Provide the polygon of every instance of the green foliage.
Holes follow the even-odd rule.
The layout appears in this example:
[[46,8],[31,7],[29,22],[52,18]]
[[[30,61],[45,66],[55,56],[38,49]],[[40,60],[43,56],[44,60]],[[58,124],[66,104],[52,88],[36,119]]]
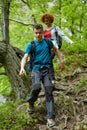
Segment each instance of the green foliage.
[[86,85],[87,87],[87,79],[84,75],[83,77],[81,77],[78,83],[75,87],[75,93],[77,94],[82,91],[87,90]]
[[0,93],[6,95],[4,96],[8,96],[9,95],[11,90],[9,82],[7,77],[5,76],[1,76],[0,79],[1,80],[0,87]]
[[[1,77],[0,75],[0,94],[2,94],[6,96],[8,96],[10,93],[11,89],[10,84],[8,80],[8,77],[6,75],[2,75]],[[4,68],[0,68],[0,72],[4,72],[5,71]]]
[[[45,1],[39,0],[38,1],[32,0],[26,0],[24,4],[21,0],[12,0],[11,3],[9,20],[10,42],[12,45],[24,50],[25,47],[27,42],[32,41],[34,37],[32,33],[33,33],[32,27],[31,24],[32,24],[34,19],[35,19],[37,23],[41,22],[40,19],[41,15],[46,12],[51,13],[54,15],[55,19],[54,23],[57,25],[60,25],[60,20],[61,22],[61,27],[67,36],[71,38],[74,42],[74,46],[70,45],[63,41],[63,45],[61,51],[65,57],[64,61],[65,65],[65,70],[62,74],[59,68],[59,62],[57,62],[56,57],[54,61],[55,72],[57,76],[61,76],[62,80],[65,80],[64,77],[65,74],[71,73],[73,74],[76,69],[83,66],[85,63],[87,55],[87,45],[86,41],[87,37],[87,4],[86,4],[80,0],[72,0],[74,1],[68,0],[61,0],[60,4],[60,0],[54,0],[56,1],[50,0],[43,0]],[[16,108],[17,104],[12,103],[10,102],[11,103],[6,103],[1,106],[0,107],[0,129],[6,130],[8,129],[15,130],[19,130],[27,125],[30,125],[30,123],[37,122],[37,118],[32,118],[28,116],[30,115],[25,114],[26,109],[24,108],[19,114],[16,110]],[[59,106],[58,106],[61,111],[66,110],[66,114],[68,110],[72,116],[73,114],[73,109],[72,98],[71,98],[60,93],[58,96],[59,96]],[[7,77],[3,75],[2,77],[0,74],[0,93],[6,95],[7,97],[10,93],[11,89],[10,84]],[[77,95],[81,90],[85,90],[86,83],[87,81],[85,77],[81,77],[77,85],[75,87],[75,91]],[[1,11],[1,6],[0,8],[0,24],[2,20]],[[0,41],[1,39],[2,41],[2,37],[0,32]],[[0,68],[0,73],[4,70]],[[64,109],[63,109],[63,105],[65,105]],[[0,31],[1,31],[1,25],[0,27]],[[30,25],[28,27],[27,23],[28,24]],[[7,0],[3,0],[3,2],[5,1]],[[61,4],[61,8],[60,7]]]
[[[54,1],[50,0],[43,0],[45,1],[40,0],[36,1],[32,0],[28,0],[24,2],[16,0],[15,1],[11,1],[10,10],[9,22],[10,42],[12,45],[17,47],[23,50],[28,42],[32,41],[34,37],[32,33],[33,33],[32,27],[31,25],[27,26],[27,24],[31,24],[34,18],[37,22],[41,22],[40,19],[41,15],[46,12],[52,13],[54,15],[55,19],[54,24],[55,22],[58,26],[61,19],[61,26],[66,35],[70,37],[74,42],[74,46],[72,46],[68,44],[63,41],[63,45],[61,51],[62,52],[64,53],[65,57],[65,63],[66,69],[69,73],[70,69],[72,72],[72,66],[76,68],[75,69],[81,65],[84,64],[85,60],[83,60],[85,56],[80,56],[80,54],[79,53],[84,50],[85,51],[87,51],[86,36],[87,38],[87,21],[87,16],[86,18],[87,12],[87,7],[85,3],[78,0],[77,1],[75,0],[74,1],[68,0],[63,1],[57,0]],[[5,76],[1,78],[1,83],[0,81],[1,86],[1,90],[0,92],[9,93],[10,91],[10,87],[8,79]],[[59,72],[58,62],[54,62],[55,70]],[[0,22],[1,20],[1,12],[0,14]],[[73,35],[72,34],[71,36],[72,32],[74,32]],[[0,9],[1,11],[1,7]],[[5,79],[5,83],[4,81]]]
[[21,111],[21,109],[19,110],[16,108],[18,104],[14,102],[15,103],[11,102],[13,103],[10,102],[8,102],[6,103],[1,106],[0,107],[0,130],[2,129],[5,130],[9,129],[13,130],[17,130],[22,128],[22,129],[31,124],[38,121],[36,118],[32,118],[32,117],[27,114],[29,113],[26,113],[26,109],[25,105]]
[[0,129],[4,129],[2,130],[8,129],[11,125],[11,119],[13,119],[13,115],[12,112],[14,111],[13,104],[12,106],[7,103],[5,105],[4,103],[1,107],[0,105]]
[[[19,24],[19,26],[15,25],[16,26],[11,26],[14,24],[12,23],[10,27],[10,32],[14,32],[15,33],[10,33],[10,41],[12,45],[17,47],[23,50],[25,49],[23,48],[25,48],[27,43],[31,41],[32,41],[33,37],[33,35],[31,35],[32,33],[31,34],[32,30],[31,29],[33,28],[26,27],[26,28],[23,26]],[[29,41],[29,39],[30,39],[30,40]]]
[[[86,38],[86,34],[87,30],[85,25],[87,24],[86,19],[87,11],[86,13],[87,7],[85,4],[86,3],[82,3],[78,0],[77,1],[75,0],[74,1],[68,0],[63,1],[55,0],[56,1],[48,0],[43,0],[45,1],[40,0],[36,1],[32,0],[28,0],[24,3],[17,0],[11,2],[10,13],[10,18],[14,20],[20,21],[20,23],[14,22],[10,20],[10,36],[11,44],[15,45],[22,49],[25,47],[25,44],[33,39],[32,33],[32,29],[31,25],[27,26],[25,26],[21,23],[29,24],[32,23],[34,19],[38,22],[42,22],[40,20],[41,15],[46,12],[51,13],[54,15],[55,19],[54,24],[55,22],[58,26],[60,23],[59,21],[61,20],[61,26],[66,35],[70,37],[76,43],[74,44],[82,45],[82,47],[80,45],[80,48],[81,48],[86,45],[86,43],[84,43]],[[61,9],[60,7],[61,5]],[[74,35],[71,35],[72,34]]]
[[58,102],[57,100],[58,104],[58,109],[60,112],[60,113],[70,116],[74,116],[74,110],[73,105],[73,101],[72,97],[68,96],[61,92],[58,94]]

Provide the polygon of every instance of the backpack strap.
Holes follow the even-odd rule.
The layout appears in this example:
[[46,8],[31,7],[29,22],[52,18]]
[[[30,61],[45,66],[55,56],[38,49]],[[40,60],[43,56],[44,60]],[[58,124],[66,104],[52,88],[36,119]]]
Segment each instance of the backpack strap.
[[31,41],[31,45],[30,58],[30,64],[31,70],[34,64],[35,51],[36,49],[35,42],[33,41]]
[[30,55],[34,56],[35,54],[36,47],[35,46],[35,42],[33,41],[31,41],[31,48]]
[[32,40],[31,45],[30,56],[30,60],[26,62],[25,67],[26,73],[29,74],[32,70],[34,62],[35,50],[35,42],[33,41]]
[[51,63],[53,58],[54,58],[55,54],[55,53],[53,49],[53,48],[50,47],[50,43],[52,43],[52,41],[48,39],[44,39],[46,42],[49,48],[49,53],[51,57]]
[[48,40],[50,39],[45,39],[44,37],[44,39],[47,44],[49,48],[49,52],[51,55],[51,50],[50,45],[51,41]]

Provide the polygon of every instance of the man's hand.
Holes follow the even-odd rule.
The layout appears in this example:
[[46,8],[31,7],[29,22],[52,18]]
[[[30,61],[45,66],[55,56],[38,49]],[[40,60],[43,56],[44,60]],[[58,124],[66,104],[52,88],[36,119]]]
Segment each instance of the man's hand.
[[62,72],[65,68],[64,65],[64,63],[63,62],[60,62],[60,68]]
[[26,63],[27,57],[28,59],[28,54],[25,54],[21,61],[21,68],[19,74],[21,77],[24,75],[25,71],[24,67]]
[[24,68],[23,70],[22,68],[19,73],[19,74],[22,78],[25,72]]

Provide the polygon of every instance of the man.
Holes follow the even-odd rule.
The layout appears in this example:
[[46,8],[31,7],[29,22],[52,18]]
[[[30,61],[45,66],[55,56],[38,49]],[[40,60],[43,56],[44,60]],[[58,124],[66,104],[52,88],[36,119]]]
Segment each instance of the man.
[[[40,82],[42,81],[44,87],[46,99],[47,115],[47,124],[50,128],[51,127],[55,125],[55,120],[54,122],[55,117],[54,104],[53,93],[52,95],[53,90],[53,86],[51,81],[49,77],[49,69],[51,62],[51,57],[49,52],[49,48],[44,38],[43,37],[43,26],[41,24],[38,24],[34,25],[34,30],[33,28],[34,35],[36,39],[35,41],[34,39],[35,47],[35,54],[33,63],[32,74],[31,73],[32,81],[32,89],[30,93],[30,95],[28,99],[29,105],[29,111],[27,112],[32,113],[34,112],[34,102],[37,100],[39,92],[40,92],[41,88],[41,84]],[[30,54],[31,50],[31,45],[32,47],[31,43],[29,43],[26,48],[24,56],[22,59],[21,63],[20,76],[24,76],[23,75],[25,71],[24,69],[25,65],[27,59]],[[50,48],[53,48],[55,52],[55,53],[59,59],[60,63],[60,66],[61,70],[64,70],[64,66],[59,50],[54,46],[52,42],[49,43]]]

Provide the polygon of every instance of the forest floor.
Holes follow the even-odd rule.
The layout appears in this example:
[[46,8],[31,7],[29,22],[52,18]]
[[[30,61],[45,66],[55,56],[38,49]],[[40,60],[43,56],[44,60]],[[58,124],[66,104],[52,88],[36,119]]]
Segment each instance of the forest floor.
[[[49,129],[52,130],[87,130],[87,56],[85,59],[85,64],[83,64],[79,67],[76,67],[73,71],[73,73],[66,73],[66,74],[61,76],[57,76],[58,74],[58,72],[56,72],[56,76],[55,89],[53,93],[54,97],[55,108],[56,118],[56,124],[57,124],[56,128]],[[49,130],[46,125],[47,119],[46,114],[46,110],[45,97],[43,89],[42,90],[35,105],[35,113],[28,116],[35,122],[31,122],[31,123],[26,125],[25,129],[22,130]],[[28,108],[28,104],[26,104],[26,108]],[[28,114],[26,110],[26,117],[27,115]]]

